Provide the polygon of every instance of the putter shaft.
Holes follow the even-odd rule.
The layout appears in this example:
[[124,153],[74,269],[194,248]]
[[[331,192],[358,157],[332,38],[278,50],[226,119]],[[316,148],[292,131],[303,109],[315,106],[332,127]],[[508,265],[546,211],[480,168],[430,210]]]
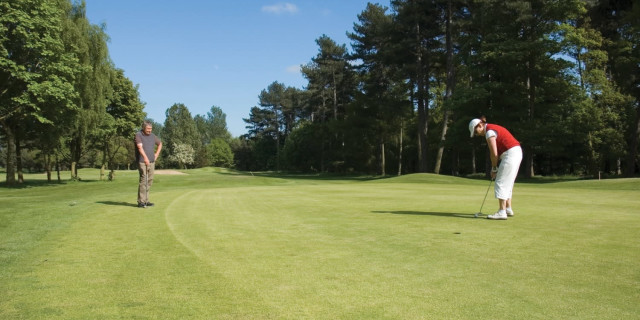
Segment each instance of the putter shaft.
[[485,202],[492,183],[493,181],[493,179],[490,179],[490,182],[486,192],[480,209],[478,213],[475,214],[475,217],[477,217],[482,214],[482,210]]

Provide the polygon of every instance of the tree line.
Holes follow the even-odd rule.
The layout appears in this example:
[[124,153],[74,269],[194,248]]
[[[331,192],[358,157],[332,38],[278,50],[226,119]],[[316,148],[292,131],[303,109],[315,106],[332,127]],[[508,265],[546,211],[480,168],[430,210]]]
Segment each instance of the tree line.
[[370,3],[358,16],[352,32],[346,32],[351,41],[351,51],[324,35],[317,39],[318,53],[301,70],[309,84],[302,90],[275,81],[259,94],[259,106],[254,106],[246,120],[248,133],[242,137],[244,151],[236,153],[238,167],[253,170],[294,170],[308,172],[360,172],[386,174],[430,172],[458,175],[488,171],[488,156],[482,141],[469,139],[467,125],[472,118],[484,115],[492,122],[508,127],[523,144],[524,158],[520,173],[528,178],[534,175],[595,175],[602,173],[631,176],[638,173],[640,118],[640,3],[629,0],[584,1],[580,0],[392,0],[389,7]]
[[[165,146],[157,167],[191,168],[214,165],[249,170],[394,174],[429,172],[457,175],[487,172],[488,155],[481,139],[469,139],[467,125],[470,119],[484,114],[491,122],[507,126],[522,143],[525,155],[520,174],[525,176],[562,174],[595,175],[600,172],[631,177],[638,172],[640,124],[640,6],[633,1],[535,0],[392,0],[389,7],[371,3],[358,15],[352,31],[346,32],[351,41],[351,50],[323,34],[316,41],[319,53],[300,69],[308,83],[302,90],[275,81],[259,93],[257,103],[246,118],[247,134],[233,139],[226,128],[226,115],[216,105],[205,115],[192,116],[185,104],[177,103],[167,109],[164,124],[154,123],[154,132],[161,137]],[[21,183],[24,164],[50,174],[63,168],[70,169],[75,180],[79,166],[102,167],[104,176],[133,163],[133,136],[146,116],[137,88],[109,58],[105,25],[92,25],[86,18],[84,2],[65,0],[0,0],[0,138],[7,184]]]
[[[1,165],[5,167],[7,186],[24,182],[23,168],[46,172],[49,182],[56,171],[58,181],[62,169],[71,170],[71,179],[78,179],[78,167],[101,167],[101,178],[113,179],[115,168],[128,168],[134,161],[133,137],[145,118],[144,105],[139,96],[138,87],[124,75],[124,70],[117,68],[109,56],[105,26],[92,24],[86,17],[86,5],[84,1],[73,3],[69,0],[0,0],[0,142]],[[165,125],[155,124],[154,132],[166,139],[161,165],[176,167],[218,165],[231,166],[233,159],[229,145],[230,135],[227,130],[225,117],[220,108],[213,106],[206,116],[197,115],[193,118],[184,105],[176,104],[167,110]]]

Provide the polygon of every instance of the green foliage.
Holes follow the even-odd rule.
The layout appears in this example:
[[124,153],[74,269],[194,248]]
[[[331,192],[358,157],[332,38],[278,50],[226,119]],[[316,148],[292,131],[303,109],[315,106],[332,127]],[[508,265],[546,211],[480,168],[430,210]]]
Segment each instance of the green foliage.
[[320,124],[315,123],[303,122],[290,134],[283,148],[283,156],[287,170],[305,172],[316,172],[322,167],[321,163],[322,155],[322,141]]
[[[178,103],[167,109],[165,122],[153,127],[166,146],[156,166],[201,167],[216,163],[251,170],[289,170],[317,172],[450,172],[458,176],[484,170],[485,145],[469,138],[465,128],[470,119],[485,114],[491,122],[507,126],[525,147],[525,160],[520,172],[524,175],[595,175],[601,172],[630,176],[637,174],[640,148],[640,72],[640,9],[635,1],[483,0],[479,1],[393,0],[388,7],[368,3],[349,33],[352,51],[323,34],[316,41],[319,52],[300,68],[309,85],[300,90],[275,81],[264,90],[246,120],[248,135],[232,139],[226,127],[226,115],[215,104],[207,114],[192,117],[186,106]],[[20,182],[22,168],[42,160],[43,170],[50,172],[57,166],[123,166],[133,149],[127,143],[145,115],[137,88],[109,58],[105,25],[93,25],[86,17],[86,3],[66,0],[0,0],[0,136],[8,185]],[[37,160],[17,154],[38,155]],[[232,159],[224,145],[231,147]]]
[[[72,164],[78,164],[87,149],[95,148],[95,143],[101,140],[96,137],[105,136],[105,129],[114,125],[110,116],[106,115],[106,109],[113,92],[111,81],[113,74],[113,68],[110,60],[107,43],[108,37],[104,30],[104,26],[99,26],[91,24],[86,17],[86,4],[82,2],[73,5],[68,17],[70,21],[69,27],[65,34],[65,39],[70,47],[75,48],[74,53],[79,60],[82,68],[74,82],[74,86],[79,95],[74,102],[79,111],[78,117],[74,118],[69,135],[70,157]],[[76,172],[72,172],[72,177],[77,178]]]
[[[185,104],[177,103],[166,110],[166,116],[162,132],[162,136],[163,144],[168,146],[165,154],[183,159],[183,155],[177,155],[184,152],[186,146],[189,146],[192,152],[199,149],[202,145],[200,136],[197,130],[196,124]],[[173,149],[177,146],[182,146],[180,151]],[[184,163],[176,160],[171,160],[175,162]],[[191,158],[191,163],[194,161]]]
[[210,166],[230,168],[232,167],[234,162],[233,155],[231,148],[228,143],[224,140],[220,138],[214,138],[206,147],[206,151],[208,158]]
[[[57,140],[63,130],[68,127],[69,122],[64,119],[73,116],[78,108],[72,103],[78,96],[78,92],[74,90],[73,82],[80,70],[77,57],[73,51],[69,51],[63,35],[66,30],[66,16],[71,6],[65,1],[0,1],[0,78],[4,80],[0,81],[0,123],[7,146],[7,169],[6,174],[8,183],[14,185],[16,168],[21,163],[16,161],[16,148],[20,147],[21,142],[28,138],[36,140],[39,145],[43,146]],[[54,144],[49,150],[56,149]]]
[[[391,1],[391,9],[370,3],[359,17],[350,36],[354,52],[344,56],[344,48],[325,36],[318,38],[319,54],[301,69],[309,83],[306,89],[305,104],[310,112],[302,114],[295,129],[304,123],[328,122],[326,125],[308,126],[283,137],[277,134],[283,123],[275,112],[257,107],[251,110],[249,135],[260,142],[252,145],[252,149],[276,139],[275,158],[284,160],[287,167],[294,170],[347,171],[379,172],[391,163],[402,165],[410,172],[431,170],[431,161],[436,160],[435,170],[463,174],[484,170],[484,149],[469,140],[466,125],[471,118],[486,114],[489,121],[509,128],[525,147],[525,160],[520,172],[526,176],[537,174],[565,174],[594,175],[602,171],[620,175],[625,167],[628,176],[637,172],[639,119],[635,77],[640,55],[632,44],[639,37],[638,8],[629,2],[601,3],[574,1],[410,1]],[[347,64],[357,71],[357,91],[351,91],[349,71],[340,73]],[[280,139],[284,138],[284,154],[279,156]],[[437,156],[430,150],[441,148]]]
[[195,149],[190,145],[185,143],[178,143],[174,142],[171,149],[171,153],[168,158],[168,161],[176,164],[178,168],[182,169],[186,169],[188,165],[194,164],[195,153]]
[[200,134],[202,143],[204,145],[208,144],[213,139],[219,138],[228,142],[231,140],[231,136],[227,128],[226,119],[226,115],[220,107],[212,106],[210,111],[207,113],[206,117],[201,115],[196,115],[194,118],[197,130]]

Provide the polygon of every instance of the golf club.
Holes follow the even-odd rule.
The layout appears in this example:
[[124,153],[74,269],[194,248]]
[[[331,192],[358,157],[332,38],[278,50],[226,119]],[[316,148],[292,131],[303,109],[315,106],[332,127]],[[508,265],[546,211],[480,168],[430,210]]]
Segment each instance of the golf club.
[[149,185],[148,181],[149,169],[148,165],[145,164],[145,188],[146,194],[144,208],[146,208],[149,201],[148,197],[149,191]]
[[480,209],[478,213],[474,214],[475,219],[481,215],[482,215],[482,209],[486,200],[486,198],[488,194],[490,188],[493,181],[493,179],[490,179],[490,182],[488,187],[483,201]]

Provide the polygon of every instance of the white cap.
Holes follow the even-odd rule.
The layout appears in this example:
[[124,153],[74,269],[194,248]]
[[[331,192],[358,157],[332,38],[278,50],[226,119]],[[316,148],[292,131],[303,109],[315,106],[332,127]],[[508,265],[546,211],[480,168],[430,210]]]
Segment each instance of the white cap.
[[469,124],[470,137],[474,137],[475,129],[476,126],[481,122],[482,122],[481,120],[476,118],[476,119],[471,120]]

